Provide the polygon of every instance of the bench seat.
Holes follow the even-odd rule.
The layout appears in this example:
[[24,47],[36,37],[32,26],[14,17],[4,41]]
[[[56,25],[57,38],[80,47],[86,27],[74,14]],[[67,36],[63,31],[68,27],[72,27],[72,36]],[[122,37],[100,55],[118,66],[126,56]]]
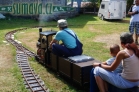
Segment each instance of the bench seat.
[[68,59],[73,63],[78,63],[90,61],[94,60],[94,58],[90,56],[84,55],[79,55],[75,56],[68,57]]

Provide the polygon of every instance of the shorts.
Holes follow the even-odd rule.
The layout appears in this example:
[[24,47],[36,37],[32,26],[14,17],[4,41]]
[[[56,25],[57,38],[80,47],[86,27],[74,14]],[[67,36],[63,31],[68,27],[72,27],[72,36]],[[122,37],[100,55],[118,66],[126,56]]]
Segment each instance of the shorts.
[[135,28],[135,33],[139,35],[139,22],[131,22],[129,28],[130,33],[134,34],[134,30]]
[[139,81],[137,82],[132,82],[125,79],[120,75],[120,73],[111,72],[104,69],[100,67],[95,67],[94,72],[95,76],[100,76],[102,79],[115,86],[122,89],[131,88],[139,85]]

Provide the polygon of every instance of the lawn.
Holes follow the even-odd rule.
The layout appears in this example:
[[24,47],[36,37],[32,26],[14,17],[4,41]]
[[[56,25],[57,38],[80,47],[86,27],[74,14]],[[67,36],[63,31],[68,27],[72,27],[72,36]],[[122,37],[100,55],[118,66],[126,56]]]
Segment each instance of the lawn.
[[[103,62],[104,61],[111,57],[109,53],[109,46],[112,44],[118,44],[120,45],[119,37],[120,33],[127,31],[128,31],[129,21],[130,18],[122,19],[124,20],[105,21],[100,20],[97,16],[89,14],[90,15],[84,14],[73,18],[67,19],[69,26],[69,28],[73,29],[75,33],[76,33],[83,44],[83,50],[85,51],[82,53],[93,57],[98,60]],[[36,26],[46,26],[44,27],[43,27],[43,31],[48,30],[54,30],[58,31],[58,29],[56,26],[56,21],[48,22],[31,20],[29,19],[17,19],[13,18],[15,19],[5,20],[0,20],[0,47],[1,45],[0,52],[0,57],[1,55],[0,62],[1,60],[0,66],[1,70],[0,75],[1,75],[0,79],[1,83],[0,82],[1,89],[0,87],[0,92],[5,92],[9,91],[12,92],[24,92],[28,91],[24,88],[22,77],[21,79],[21,74],[16,62],[15,58],[16,52],[15,48],[11,45],[8,45],[2,41],[6,40],[5,39],[4,37],[7,32],[17,29],[22,28]],[[50,90],[50,92],[83,92],[87,90],[82,90],[75,87],[70,84],[57,75],[52,71],[43,67],[34,60],[34,59],[30,58],[29,61],[32,67],[45,83],[45,84]],[[38,31],[39,33],[38,28],[31,28],[26,30],[18,32],[15,35],[15,39],[21,41],[24,46],[35,52],[36,52],[37,48],[36,47],[36,43],[38,39],[39,36]]]

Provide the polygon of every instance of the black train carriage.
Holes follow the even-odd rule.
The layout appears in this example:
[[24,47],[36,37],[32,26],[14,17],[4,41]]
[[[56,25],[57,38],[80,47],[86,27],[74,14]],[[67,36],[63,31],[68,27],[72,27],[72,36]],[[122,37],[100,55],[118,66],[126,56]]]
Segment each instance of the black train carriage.
[[90,72],[93,67],[93,65],[92,67],[93,62],[100,62],[91,57],[86,55],[80,55],[66,58],[60,57],[57,56],[53,54],[49,48],[49,44],[53,38],[53,37],[56,33],[58,31],[42,31],[42,28],[40,28],[39,31],[39,39],[37,43],[37,48],[38,48],[37,52],[38,58],[37,56],[38,61],[47,67],[48,67],[56,71],[60,74],[64,75],[65,76],[74,82],[80,85],[81,86],[85,85],[83,84],[88,84],[90,80]]

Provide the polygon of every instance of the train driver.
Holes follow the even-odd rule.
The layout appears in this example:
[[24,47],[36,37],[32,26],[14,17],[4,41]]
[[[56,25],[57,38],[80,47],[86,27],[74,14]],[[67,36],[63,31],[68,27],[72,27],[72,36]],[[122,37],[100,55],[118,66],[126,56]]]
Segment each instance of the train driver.
[[[61,19],[57,21],[57,26],[59,29],[59,30],[56,34],[53,40],[50,42],[49,47],[50,48],[51,48],[53,53],[59,56],[63,57],[67,57],[71,56],[80,55],[82,54],[82,46],[83,46],[81,42],[79,40],[76,34],[69,28],[68,29],[68,24],[66,20],[65,19]],[[59,44],[56,42],[58,42],[60,41],[63,43]]]

